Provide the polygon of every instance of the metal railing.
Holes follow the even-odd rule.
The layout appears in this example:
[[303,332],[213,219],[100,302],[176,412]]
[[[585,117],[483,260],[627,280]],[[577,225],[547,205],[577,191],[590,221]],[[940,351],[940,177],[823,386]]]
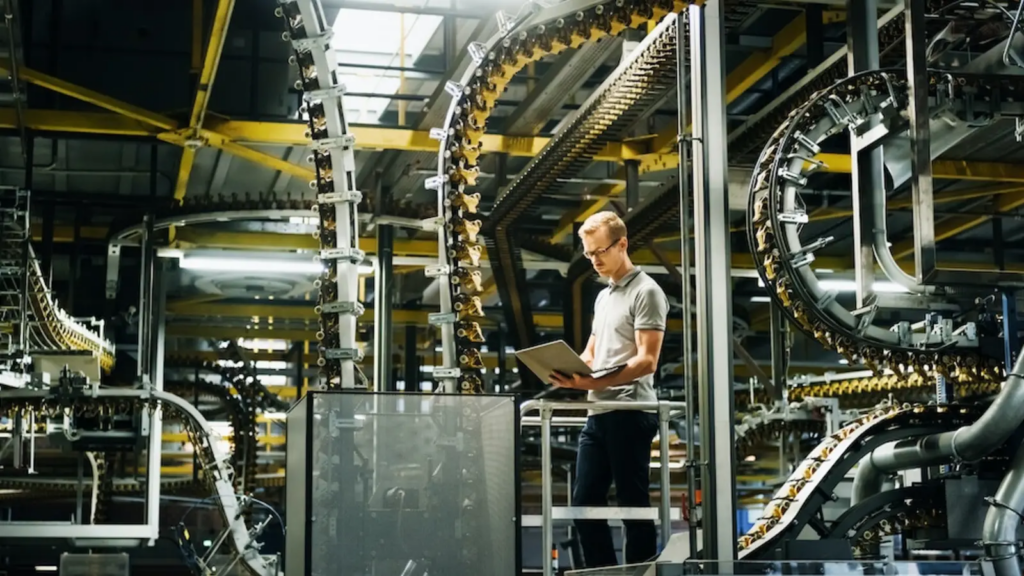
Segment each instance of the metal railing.
[[[661,498],[658,517],[660,518],[662,548],[666,545],[671,534],[672,509],[671,504],[671,487],[669,459],[669,421],[672,413],[686,408],[685,402],[660,401],[656,402],[602,401],[597,402],[583,401],[564,401],[528,400],[520,406],[521,422],[523,426],[541,426],[542,508],[541,520],[542,538],[542,575],[552,576],[553,520],[553,504],[551,432],[551,424],[581,426],[586,423],[586,418],[572,417],[553,418],[554,412],[596,409],[614,411],[656,411],[659,419],[660,476]],[[574,511],[584,512],[587,519],[651,519],[648,509],[607,508],[607,514],[596,514],[593,508],[579,509],[571,508],[562,510],[564,518],[575,518]],[[532,411],[539,411],[539,417],[526,417]]]

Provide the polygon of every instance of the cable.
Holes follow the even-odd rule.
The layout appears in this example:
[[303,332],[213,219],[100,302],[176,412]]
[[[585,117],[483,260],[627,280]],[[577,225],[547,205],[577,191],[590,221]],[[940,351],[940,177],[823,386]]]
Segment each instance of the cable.
[[91,490],[92,491],[91,502],[91,509],[89,519],[89,524],[94,524],[99,490],[99,473],[98,464],[96,460],[94,452],[86,452],[85,454],[90,462],[92,469],[93,478]]

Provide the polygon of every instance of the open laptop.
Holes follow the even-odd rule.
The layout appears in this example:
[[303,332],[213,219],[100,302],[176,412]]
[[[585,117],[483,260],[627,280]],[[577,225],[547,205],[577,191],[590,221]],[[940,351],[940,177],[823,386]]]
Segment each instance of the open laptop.
[[515,352],[516,357],[526,365],[542,382],[549,383],[549,376],[555,371],[567,376],[578,374],[590,375],[600,377],[621,369],[626,365],[622,365],[598,370],[591,369],[569,345],[562,340],[556,341],[520,350]]

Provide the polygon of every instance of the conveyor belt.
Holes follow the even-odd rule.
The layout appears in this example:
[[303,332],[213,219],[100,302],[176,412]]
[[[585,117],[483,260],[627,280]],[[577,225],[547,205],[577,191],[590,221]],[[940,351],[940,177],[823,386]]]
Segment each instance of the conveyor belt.
[[[427,183],[441,197],[447,233],[442,239],[449,257],[438,270],[440,279],[449,284],[449,293],[441,302],[451,301],[458,318],[454,359],[443,367],[445,373],[457,374],[458,388],[466,392],[482,391],[482,382],[479,371],[483,363],[476,345],[484,339],[476,319],[482,312],[478,296],[483,288],[477,267],[481,251],[477,244],[477,228],[467,225],[477,210],[481,196],[470,192],[478,177],[482,137],[496,101],[511,79],[528,64],[550,54],[554,54],[660,20],[670,13],[681,12],[688,4],[681,0],[570,0],[547,8],[531,2],[514,20],[501,14],[501,32],[486,43],[474,43],[469,46],[477,65],[459,82],[446,85],[453,98],[444,125],[431,131],[440,140],[438,175]],[[513,196],[509,194],[496,206],[489,227],[497,234],[490,240],[497,255],[491,255],[491,266],[513,271],[521,270],[515,244],[498,244],[500,233],[508,232],[503,222],[512,221],[528,211],[530,190],[523,189]],[[731,27],[744,20],[754,9],[750,2],[728,2],[726,13],[726,26]],[[518,293],[519,277],[511,292],[501,287],[503,304],[528,311],[525,295]],[[516,313],[512,330],[520,338],[530,339],[531,329],[522,313]],[[566,163],[567,168],[586,155],[577,149]],[[640,94],[627,97],[637,102]]]
[[651,110],[676,85],[675,58],[678,35],[677,19],[673,14],[637,48],[628,61],[623,63],[576,113],[565,129],[555,135],[548,144],[520,173],[495,204],[484,231],[494,277],[514,343],[521,348],[531,346],[535,339],[530,301],[526,286],[516,227],[521,220],[536,214],[545,195],[557,192],[561,186],[557,179],[575,177],[587,167],[600,149],[609,142],[620,140],[628,129]]

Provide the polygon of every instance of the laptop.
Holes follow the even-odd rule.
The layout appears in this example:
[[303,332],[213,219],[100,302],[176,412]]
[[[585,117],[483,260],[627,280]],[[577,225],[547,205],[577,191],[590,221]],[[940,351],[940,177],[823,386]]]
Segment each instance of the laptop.
[[543,382],[548,383],[550,375],[555,371],[567,376],[575,374],[592,375],[596,377],[600,377],[623,368],[625,364],[596,371],[590,368],[568,344],[562,340],[556,341],[520,350],[515,352],[516,357],[525,365]]

